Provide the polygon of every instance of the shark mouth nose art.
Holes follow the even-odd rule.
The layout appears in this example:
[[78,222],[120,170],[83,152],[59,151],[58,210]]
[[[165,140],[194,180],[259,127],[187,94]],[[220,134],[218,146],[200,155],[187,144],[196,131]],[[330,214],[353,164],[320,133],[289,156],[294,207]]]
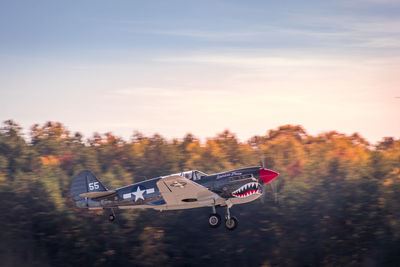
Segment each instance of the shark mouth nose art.
[[254,183],[249,183],[242,186],[238,189],[233,192],[232,191],[232,195],[238,198],[244,198],[253,195],[262,193],[260,188],[261,188],[258,183],[256,183],[252,182]]

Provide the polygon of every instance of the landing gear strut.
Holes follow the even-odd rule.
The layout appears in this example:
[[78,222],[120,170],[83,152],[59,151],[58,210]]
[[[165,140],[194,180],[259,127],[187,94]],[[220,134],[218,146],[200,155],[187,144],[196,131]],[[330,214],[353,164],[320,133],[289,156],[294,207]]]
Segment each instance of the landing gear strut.
[[225,223],[225,227],[229,230],[231,231],[235,229],[237,227],[238,223],[238,221],[236,217],[230,215],[230,211],[228,205],[227,207],[226,214],[225,219],[226,219]]

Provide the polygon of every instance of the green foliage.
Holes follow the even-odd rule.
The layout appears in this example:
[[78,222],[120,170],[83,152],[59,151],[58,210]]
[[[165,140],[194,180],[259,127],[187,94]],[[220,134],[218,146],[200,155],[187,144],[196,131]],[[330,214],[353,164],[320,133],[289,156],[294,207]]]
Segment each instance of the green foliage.
[[[85,142],[79,133],[72,134],[60,123],[49,122],[43,125],[34,125],[31,130],[30,140],[24,139],[20,126],[8,119],[0,129],[0,210],[3,216],[0,220],[0,256],[3,266],[79,266],[174,265],[216,265],[315,266],[323,265],[332,266],[398,266],[400,261],[400,140],[386,137],[374,147],[357,134],[349,136],[335,132],[328,132],[312,137],[300,126],[285,125],[270,131],[264,136],[254,136],[247,142],[240,142],[235,135],[227,130],[201,143],[193,134],[188,134],[182,139],[167,140],[158,134],[148,137],[136,132],[129,142],[110,134],[95,134]],[[207,224],[208,209],[162,212],[147,210],[133,210],[118,214],[116,223],[108,223],[103,212],[77,209],[69,196],[69,188],[74,175],[85,168],[93,171],[108,188],[115,188],[150,178],[195,168],[210,173],[260,164],[278,171],[280,175],[274,182],[278,189],[276,199],[268,186],[264,200],[233,207],[232,212],[240,219],[240,227],[234,232],[227,232],[224,228],[210,229]]]

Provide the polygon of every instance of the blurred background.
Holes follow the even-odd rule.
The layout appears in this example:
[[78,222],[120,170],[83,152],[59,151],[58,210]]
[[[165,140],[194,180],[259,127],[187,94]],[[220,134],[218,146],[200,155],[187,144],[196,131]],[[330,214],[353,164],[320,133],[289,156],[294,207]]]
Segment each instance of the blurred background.
[[[253,137],[242,143],[232,132],[225,131],[203,142],[190,133],[179,139],[168,140],[157,134],[148,137],[137,131],[128,142],[110,133],[93,135],[85,141],[80,133],[71,133],[60,123],[50,122],[32,127],[28,140],[24,139],[21,128],[11,120],[4,122],[0,132],[0,196],[1,220],[0,256],[3,266],[72,266],[159,265],[209,265],[320,266],[395,266],[399,264],[400,236],[400,140],[387,137],[373,146],[358,134],[348,135],[332,131],[313,136],[308,134],[302,126],[286,125],[270,131],[265,135]],[[91,169],[108,188],[115,188],[152,177],[193,169],[211,173],[260,164],[263,160],[266,167],[281,173],[273,182],[277,190],[276,194],[269,188],[261,199],[249,204],[234,206],[231,212],[240,218],[239,227],[232,233],[223,228],[210,229],[207,222],[209,208],[161,212],[149,210],[120,211],[114,224],[107,221],[107,212],[78,210],[69,196],[69,188],[74,175],[84,169]]]
[[[400,2],[396,0],[280,1],[118,1],[90,0],[85,2],[0,0],[0,184],[0,261],[2,266],[53,266],[168,265],[361,266],[398,266],[400,262],[400,18]],[[126,211],[119,214],[115,223],[109,223],[103,213],[76,209],[68,194],[71,181],[80,170],[89,169],[110,189],[158,176],[194,169],[209,173],[262,164],[281,174],[274,182],[275,193],[269,188],[263,198],[252,203],[233,207],[232,212],[241,219],[236,232],[208,228],[209,209],[163,212],[147,211]]]

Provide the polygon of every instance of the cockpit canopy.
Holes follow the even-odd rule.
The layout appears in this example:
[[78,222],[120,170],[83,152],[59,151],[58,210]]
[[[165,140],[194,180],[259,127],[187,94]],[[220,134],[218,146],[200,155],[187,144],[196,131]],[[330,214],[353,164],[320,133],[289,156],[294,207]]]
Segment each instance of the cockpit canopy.
[[172,175],[176,175],[181,176],[190,180],[200,180],[203,176],[207,176],[208,175],[200,171],[196,170],[189,170],[191,171],[187,171],[179,173],[174,174]]

